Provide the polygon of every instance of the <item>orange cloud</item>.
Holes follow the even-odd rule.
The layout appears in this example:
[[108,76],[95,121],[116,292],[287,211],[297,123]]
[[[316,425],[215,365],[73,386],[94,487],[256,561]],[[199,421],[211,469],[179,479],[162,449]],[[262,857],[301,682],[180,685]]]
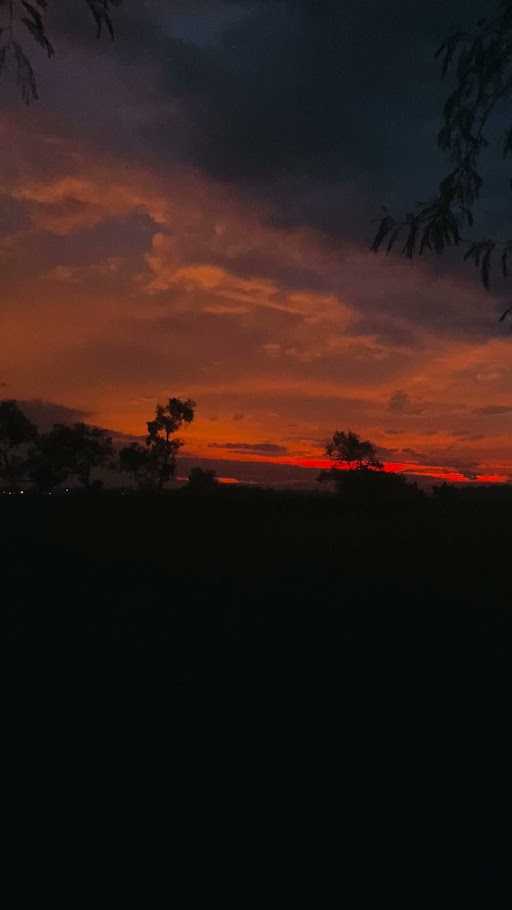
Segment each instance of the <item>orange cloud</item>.
[[[458,326],[482,304],[480,291],[432,277],[423,263],[418,269],[376,258],[353,245],[335,251],[318,231],[275,227],[262,205],[258,208],[191,169],[169,168],[166,173],[107,159],[104,154],[59,141],[52,145],[57,160],[43,171],[26,135],[15,139],[23,166],[5,191],[30,221],[30,228],[18,228],[1,240],[9,254],[4,273],[1,324],[3,343],[2,379],[19,398],[40,397],[93,412],[95,421],[131,433],[142,433],[155,401],[169,394],[193,395],[199,402],[198,418],[187,435],[189,451],[207,455],[210,443],[235,441],[250,448],[262,440],[289,451],[279,462],[323,467],[323,442],[337,428],[351,428],[393,451],[387,468],[437,476],[511,477],[512,338],[508,337],[463,337],[446,329],[447,312],[427,321],[431,309],[458,305]],[[127,248],[104,248],[122,223]],[[143,214],[146,231],[138,235],[133,224]],[[403,453],[406,448],[424,454],[421,463]],[[247,415],[242,422],[232,420],[239,412]],[[255,460],[254,453],[235,456]],[[103,228],[115,218],[117,227]]]
[[110,218],[127,216],[135,212],[145,213],[157,224],[164,224],[168,218],[169,208],[165,199],[149,189],[137,189],[141,176],[132,182],[128,174],[122,182],[116,181],[112,174],[99,171],[91,178],[68,176],[55,180],[31,183],[16,188],[12,194],[15,199],[28,203],[31,220],[36,229],[64,236],[78,230],[89,229]]

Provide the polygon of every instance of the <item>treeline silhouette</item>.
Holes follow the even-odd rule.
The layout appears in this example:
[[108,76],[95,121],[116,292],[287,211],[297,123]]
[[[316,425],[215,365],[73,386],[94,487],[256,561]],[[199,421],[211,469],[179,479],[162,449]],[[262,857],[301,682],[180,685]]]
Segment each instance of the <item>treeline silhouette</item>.
[[[135,442],[116,451],[112,438],[105,429],[78,422],[70,425],[57,422],[48,432],[40,432],[35,425],[23,412],[15,400],[0,401],[0,480],[7,491],[21,493],[21,486],[28,482],[33,490],[40,493],[51,493],[71,480],[88,492],[101,490],[104,482],[93,475],[99,469],[115,471],[129,477],[134,488],[145,492],[161,492],[175,474],[177,453],[184,443],[175,435],[183,425],[193,421],[196,404],[190,399],[170,398],[166,405],[157,405],[153,419],[147,422],[147,433],[144,446]],[[196,473],[191,482],[197,486],[202,480]]]
[[[184,443],[176,434],[194,419],[197,405],[193,400],[171,397],[165,405],[157,404],[153,418],[147,422],[147,433],[143,444],[116,445],[107,430],[81,422],[71,424],[57,423],[42,433],[15,400],[0,400],[0,490],[9,493],[25,493],[48,494],[83,491],[87,493],[129,491],[147,494],[162,494],[176,475],[177,456]],[[336,431],[326,444],[325,451],[333,466],[316,477],[323,488],[333,489],[345,504],[368,508],[376,505],[418,503],[425,498],[425,492],[403,475],[385,472],[375,445],[352,432]],[[197,466],[190,470],[185,490],[196,495],[212,494],[222,489],[214,471]],[[444,484],[433,489],[437,501],[445,505],[455,503],[466,493]],[[263,493],[263,488],[238,483],[236,491],[223,488],[223,495],[250,498]],[[104,478],[110,476],[117,483],[105,484]],[[499,497],[506,495],[506,488],[500,487]]]
[[[74,648],[104,645],[169,648],[173,662],[169,671],[179,679],[202,677],[206,670],[266,680],[285,672],[338,675],[349,662],[357,675],[369,661],[384,674],[394,673],[394,659],[413,664],[436,653],[481,669],[494,659],[497,666],[505,666],[503,649],[512,641],[512,575],[510,571],[512,498],[459,493],[447,503],[430,496],[406,501],[368,503],[314,491],[299,493],[232,486],[221,487],[211,496],[189,494],[183,489],[164,495],[1,496],[2,597],[11,637],[36,647],[71,636]],[[501,618],[492,610],[508,610]]]

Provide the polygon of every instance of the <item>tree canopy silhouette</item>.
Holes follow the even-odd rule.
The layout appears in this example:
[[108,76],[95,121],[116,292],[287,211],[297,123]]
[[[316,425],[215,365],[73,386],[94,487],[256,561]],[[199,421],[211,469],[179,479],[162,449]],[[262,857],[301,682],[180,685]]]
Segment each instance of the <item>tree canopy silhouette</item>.
[[[448,247],[459,246],[464,239],[463,232],[475,224],[475,207],[479,200],[484,182],[481,170],[483,152],[489,145],[493,127],[502,128],[497,153],[506,158],[512,156],[512,128],[509,105],[512,94],[512,0],[496,0],[496,14],[479,20],[474,27],[459,30],[448,36],[435,55],[442,60],[442,77],[452,72],[455,77],[455,86],[446,99],[437,141],[439,149],[448,155],[450,170],[440,183],[437,191],[427,202],[417,202],[415,209],[399,219],[385,208],[371,248],[376,252],[385,246],[388,254],[400,240],[402,255],[411,258],[429,251],[439,254]],[[468,243],[464,258],[479,268],[483,285],[489,289],[492,264],[499,259],[502,276],[508,279],[512,252],[512,239],[508,237],[484,237]],[[499,124],[502,117],[508,119],[504,128]],[[512,312],[511,306],[501,318]]]
[[351,490],[355,486],[359,492],[362,477],[376,471],[380,472],[383,466],[377,457],[376,447],[368,440],[363,440],[354,432],[336,431],[326,445],[325,451],[327,456],[333,461],[333,466],[328,470],[321,472],[317,478],[320,483],[326,481],[334,484],[339,493],[346,494],[349,486]]
[[350,470],[367,470],[372,469],[381,470],[383,466],[378,459],[375,445],[367,440],[362,440],[358,435],[351,431],[346,432],[336,431],[326,445],[326,453],[337,465],[342,465]]
[[73,475],[85,489],[91,490],[93,486],[92,473],[94,469],[105,467],[110,463],[113,455],[112,439],[108,436],[106,430],[80,422],[72,425],[57,424],[41,438],[39,468],[42,474],[45,468],[49,477],[62,475],[62,479]]
[[38,435],[36,444],[31,448],[27,460],[27,475],[39,493],[51,493],[57,487],[68,479],[70,472],[66,457],[66,452],[62,450],[60,443],[61,435],[59,431],[55,432],[55,426],[52,430]]
[[110,464],[113,454],[112,440],[104,429],[87,425],[81,422],[72,425],[56,424],[46,433],[38,435],[36,442],[29,454],[27,464],[27,474],[40,492],[50,492],[70,477],[75,478],[81,486],[90,491],[98,484],[92,480],[93,469],[106,467]]
[[[23,42],[24,37],[28,37],[45,51],[49,59],[55,55],[55,49],[48,32],[47,16],[50,5],[49,0],[0,0],[0,75],[7,65],[13,66],[17,82],[23,99],[27,104],[38,99],[37,82],[30,55]],[[111,12],[113,7],[119,7],[124,0],[81,0],[82,5],[87,7],[95,23],[98,39],[105,29],[113,40],[114,30]],[[62,4],[65,0],[57,0]]]
[[175,474],[177,453],[183,445],[183,441],[173,436],[186,423],[191,423],[194,418],[196,404],[191,398],[184,401],[178,398],[170,398],[166,405],[157,404],[154,419],[147,422],[146,448],[136,442],[122,449],[119,454],[119,465],[121,470],[131,475],[135,484],[139,489],[149,491],[161,491],[165,485]]
[[137,443],[133,443],[128,446],[122,448],[119,453],[119,467],[120,471],[130,476],[135,487],[141,491],[151,491],[155,485],[155,471],[150,451],[145,447]]
[[22,411],[15,400],[2,400],[0,404],[0,477],[7,486],[15,488],[26,474],[28,446],[38,437],[37,428]]
[[326,453],[333,461],[333,467],[320,473],[317,479],[320,483],[326,481],[332,484],[346,505],[362,508],[380,507],[392,504],[405,504],[417,502],[423,495],[416,484],[411,484],[402,475],[383,472],[384,467],[377,457],[376,445],[367,440],[363,440],[356,434],[351,431],[346,432],[336,431],[326,446]]

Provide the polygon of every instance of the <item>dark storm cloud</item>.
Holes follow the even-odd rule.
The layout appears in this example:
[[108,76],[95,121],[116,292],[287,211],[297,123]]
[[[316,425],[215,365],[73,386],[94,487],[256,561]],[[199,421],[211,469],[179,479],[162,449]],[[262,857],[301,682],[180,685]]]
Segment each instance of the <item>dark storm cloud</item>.
[[[96,90],[89,98],[86,78],[80,77],[81,109],[79,120],[89,132],[101,122],[103,141],[123,153],[134,152],[161,162],[185,161],[269,204],[275,223],[315,225],[335,239],[353,237],[365,244],[372,234],[371,218],[385,202],[401,208],[430,192],[443,170],[444,160],[434,152],[441,105],[446,93],[433,52],[452,27],[474,21],[489,5],[483,0],[433,0],[420,8],[415,0],[218,0],[185,3],[178,0],[152,0],[144,4],[127,0],[117,14],[117,39],[113,48],[95,43],[93,32],[75,17],[61,12],[57,25],[65,41],[95,55],[101,67],[116,69],[116,80],[108,70],[104,71],[105,103],[99,105]],[[110,129],[103,106],[117,103],[123,114]],[[117,83],[128,89],[126,99],[109,98]],[[71,94],[61,102],[68,106],[74,102]]]
[[[200,47],[192,41],[162,38],[166,51],[162,68],[163,88],[171,97],[185,99],[192,126],[192,155],[196,163],[215,176],[231,181],[264,183],[286,175],[304,182],[362,179],[373,190],[389,191],[396,175],[414,187],[418,169],[423,179],[432,174],[431,151],[425,139],[434,137],[443,91],[439,78],[439,67],[432,55],[440,41],[453,25],[478,15],[485,2],[451,2],[448,13],[445,0],[435,0],[419,9],[416,0],[369,0],[273,2],[231,3],[247,13],[223,31],[218,46]],[[158,144],[174,141],[159,124]]]
[[[434,191],[448,164],[434,147],[446,90],[434,52],[452,28],[473,22],[489,8],[487,0],[435,0],[419,8],[417,0],[279,0],[228,0],[194,5],[186,16],[184,4],[156,2],[144,7],[142,19],[133,1],[128,2],[116,51],[127,79],[140,62],[153,68],[153,95],[167,100],[167,108],[142,121],[127,141],[156,159],[186,161],[268,207],[273,223],[285,226],[306,225],[320,229],[335,244],[351,240],[367,247],[374,231],[373,220],[384,203],[400,214]],[[502,191],[500,184],[486,204],[496,227]],[[457,273],[462,269],[458,262],[433,260],[433,269]]]
[[[264,3],[254,9],[249,22],[244,21],[225,32],[223,43],[222,69],[208,87],[212,103],[206,107],[207,142],[199,146],[199,155],[208,168],[219,176],[236,175],[245,178],[294,173],[303,176],[342,179],[378,165],[397,117],[405,123],[404,98],[396,99],[401,107],[398,115],[394,110],[393,98],[389,91],[402,67],[407,71],[413,63],[410,43],[398,44],[392,17],[384,18],[381,13],[386,4],[380,4],[378,14],[373,3],[365,16],[359,2],[312,4]],[[386,38],[392,39],[394,54],[386,59]],[[381,127],[380,142],[376,142],[374,128],[378,123]],[[385,92],[387,110],[380,109]],[[412,120],[417,120],[417,107]],[[408,130],[415,125],[409,120]]]
[[[18,400],[17,404],[23,412],[37,427],[40,432],[47,432],[56,424],[71,424],[82,422],[96,425],[91,419],[93,415],[91,411],[74,408],[58,403],[39,399]],[[117,430],[106,427],[101,428],[113,436],[115,440],[121,443],[136,441],[146,437],[141,437],[123,433]]]
[[283,455],[287,454],[287,448],[283,446],[266,442],[258,443],[229,442],[225,443],[209,443],[208,448],[214,448],[234,451],[240,453],[246,453],[268,455]]
[[85,421],[90,417],[90,412],[70,407],[57,403],[39,399],[31,399],[33,400],[18,401],[18,404],[21,409],[37,426],[41,431],[45,431],[49,429],[56,423],[71,423]]

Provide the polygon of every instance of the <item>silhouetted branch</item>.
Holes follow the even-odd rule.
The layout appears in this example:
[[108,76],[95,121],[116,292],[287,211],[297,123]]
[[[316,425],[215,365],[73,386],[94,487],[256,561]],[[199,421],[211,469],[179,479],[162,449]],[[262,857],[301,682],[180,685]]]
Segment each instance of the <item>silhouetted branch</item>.
[[[455,31],[439,48],[435,56],[442,60],[442,77],[455,69],[456,85],[444,104],[442,125],[438,135],[438,147],[448,155],[453,168],[441,182],[434,198],[429,203],[417,203],[415,210],[404,218],[396,219],[385,209],[371,248],[377,253],[386,242],[387,253],[391,251],[400,237],[406,237],[400,252],[409,258],[430,251],[440,254],[446,248],[460,245],[464,227],[472,228],[474,221],[473,210],[481,194],[483,179],[479,171],[481,152],[490,145],[486,130],[498,104],[512,97],[512,0],[499,0],[496,17],[480,19],[473,31]],[[484,287],[489,288],[491,272],[496,255],[500,256],[502,277],[508,278],[508,261],[512,248],[512,241],[499,241],[493,237],[471,243],[464,258],[473,262],[479,270]],[[508,126],[499,140],[504,158],[512,154],[512,126]]]
[[[28,104],[38,99],[37,81],[30,57],[21,42],[21,35],[29,33],[34,42],[44,50],[49,58],[55,56],[55,50],[47,29],[48,0],[0,0],[0,75],[10,62],[13,67],[23,100]],[[114,36],[114,29],[111,11],[122,4],[123,0],[82,0],[89,10],[96,25],[97,37],[101,37],[102,32],[105,28],[113,40]]]

